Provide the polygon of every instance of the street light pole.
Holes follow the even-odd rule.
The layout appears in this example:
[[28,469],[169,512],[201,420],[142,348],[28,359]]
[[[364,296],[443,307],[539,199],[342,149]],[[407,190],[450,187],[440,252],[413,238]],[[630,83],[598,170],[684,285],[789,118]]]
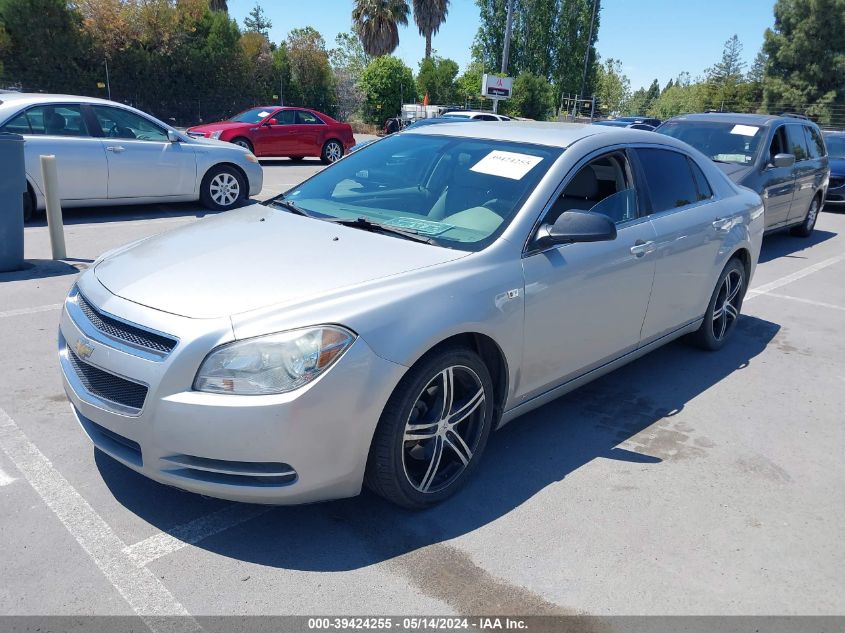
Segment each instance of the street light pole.
[[110,83],[109,71],[108,64],[108,59],[106,56],[105,61],[106,84],[108,99],[111,100]]
[[[589,34],[587,39],[584,63],[580,96],[583,100],[586,87],[586,80],[588,68],[590,51],[593,34],[595,18],[599,0],[593,0],[593,6],[592,10]],[[575,118],[575,109],[573,109],[573,122]],[[576,106],[577,108],[578,96],[580,95],[576,95]]]
[[[513,5],[513,0],[508,0],[507,10],[506,27],[505,31],[501,69],[502,74],[507,75],[510,49],[510,43],[512,35]],[[499,99],[494,99],[493,111],[497,113]]]

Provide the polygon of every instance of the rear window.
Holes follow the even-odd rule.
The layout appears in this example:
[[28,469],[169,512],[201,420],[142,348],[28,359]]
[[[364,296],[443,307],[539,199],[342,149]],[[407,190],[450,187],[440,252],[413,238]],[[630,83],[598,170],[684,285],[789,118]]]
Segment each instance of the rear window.
[[797,124],[791,124],[786,126],[788,152],[795,155],[796,162],[806,160],[810,157],[807,147],[807,139],[805,138],[803,130],[804,126]]
[[636,150],[647,184],[652,206],[651,212],[655,213],[692,204],[700,199],[687,156],[671,150],[644,148]]
[[37,106],[30,108],[14,117],[3,126],[0,131],[28,135],[75,136],[90,136],[81,112],[79,105],[52,105]]
[[819,158],[826,155],[825,146],[820,133],[817,129],[808,125],[804,125],[805,130],[807,145],[811,158]]

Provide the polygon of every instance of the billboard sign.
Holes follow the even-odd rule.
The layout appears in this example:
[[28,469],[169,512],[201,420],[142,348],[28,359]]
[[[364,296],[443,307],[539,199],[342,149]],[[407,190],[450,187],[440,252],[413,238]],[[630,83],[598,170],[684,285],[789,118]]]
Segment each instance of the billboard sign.
[[482,95],[494,99],[505,99],[510,98],[512,91],[512,77],[499,77],[494,75],[484,74],[482,78]]

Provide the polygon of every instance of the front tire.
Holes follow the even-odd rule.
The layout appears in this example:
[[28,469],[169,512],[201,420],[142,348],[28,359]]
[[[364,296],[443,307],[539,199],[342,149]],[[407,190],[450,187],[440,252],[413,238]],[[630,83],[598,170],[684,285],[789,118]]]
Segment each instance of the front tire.
[[439,503],[456,493],[476,469],[487,442],[493,422],[494,400],[493,383],[486,365],[474,351],[462,348],[448,348],[432,354],[413,367],[402,379],[387,403],[378,424],[370,449],[365,479],[365,483],[372,491],[393,503],[409,509],[422,509]]
[[809,237],[813,232],[820,208],[819,197],[815,196],[812,201],[802,224],[791,229],[791,234],[800,237]]
[[247,197],[247,190],[246,181],[242,174],[235,168],[227,165],[219,165],[210,169],[202,180],[200,191],[200,198],[203,205],[211,210],[223,211],[235,208]]
[[242,137],[238,137],[230,141],[234,144],[244,148],[254,154],[254,149],[251,143],[248,139]]
[[719,278],[710,300],[702,325],[692,336],[692,342],[701,348],[710,351],[717,351],[725,345],[735,330],[746,290],[747,278],[745,267],[739,259],[733,258],[728,263]]
[[323,147],[321,155],[321,159],[324,164],[331,164],[343,157],[344,151],[342,144],[338,141],[333,139],[326,142]]

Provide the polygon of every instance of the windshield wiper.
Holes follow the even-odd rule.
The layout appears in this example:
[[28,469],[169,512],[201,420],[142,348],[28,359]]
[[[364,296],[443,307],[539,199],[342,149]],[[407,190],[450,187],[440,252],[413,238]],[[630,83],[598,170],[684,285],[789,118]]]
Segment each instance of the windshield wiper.
[[280,207],[294,214],[312,218],[316,217],[307,211],[306,211],[294,203],[290,201],[282,199],[273,199],[264,203],[266,205]]
[[328,222],[361,229],[366,231],[391,235],[418,242],[437,245],[436,241],[415,231],[407,229],[402,229],[371,221],[363,217],[359,217],[355,219],[327,219]]

